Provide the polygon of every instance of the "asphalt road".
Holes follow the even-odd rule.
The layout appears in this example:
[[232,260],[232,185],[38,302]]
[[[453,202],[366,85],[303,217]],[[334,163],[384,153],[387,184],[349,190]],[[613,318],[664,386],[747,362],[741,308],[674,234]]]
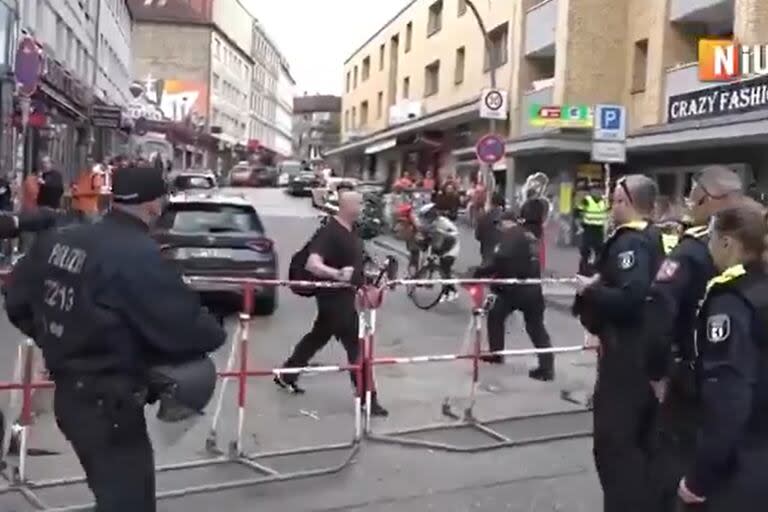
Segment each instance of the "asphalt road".
[[[592,463],[590,439],[577,439],[469,454],[461,454],[365,441],[349,467],[335,475],[254,486],[160,501],[159,510],[167,512],[223,510],[230,512],[261,510],[272,512],[337,511],[407,512],[442,511],[593,512],[600,509],[600,494]],[[352,439],[354,417],[351,388],[346,374],[304,376],[307,395],[293,396],[276,389],[269,378],[252,379],[247,389],[248,399],[244,439],[248,453],[336,443]],[[381,432],[447,420],[440,415],[440,405],[446,397],[459,409],[466,405],[472,371],[469,361],[381,367],[375,372],[382,403],[390,409],[391,417],[375,421],[375,430]],[[576,408],[560,400],[561,389],[587,389],[593,381],[593,357],[585,353],[557,358],[558,381],[549,385],[528,380],[526,370],[536,362],[533,358],[510,358],[504,366],[482,365],[475,414],[481,419]],[[378,355],[399,356],[457,353],[465,344],[470,316],[467,297],[425,312],[416,309],[400,290],[390,293],[378,315],[375,350]],[[313,322],[313,302],[281,290],[279,309],[273,317],[254,319],[250,326],[249,366],[276,368]],[[270,236],[275,239],[284,275],[291,256],[315,230],[319,213],[311,208],[308,199],[287,198],[278,190],[244,190],[260,211]],[[29,458],[29,476],[36,479],[78,475],[80,471],[68,445],[57,431],[50,414],[44,413],[44,396],[37,397],[42,411],[32,430],[30,446],[61,453]],[[163,473],[158,480],[160,491],[242,479],[257,475],[241,467],[220,466]],[[212,411],[176,445],[166,447],[154,421],[150,421],[159,464],[199,459],[204,456],[204,440],[210,427]],[[515,440],[584,429],[581,416],[499,423],[495,429]],[[344,451],[264,459],[263,463],[283,474],[341,463]],[[565,314],[550,309],[546,321],[555,346],[580,345],[584,335],[576,322]],[[91,497],[82,484],[38,492],[39,496],[52,507],[86,503]],[[1,318],[0,368],[10,379],[20,335]],[[225,448],[237,430],[234,385],[230,386],[218,434],[219,446]],[[483,435],[459,430],[435,432],[420,438],[468,447],[490,441]],[[508,323],[507,347],[512,348],[530,347],[517,316]],[[337,364],[346,360],[338,343],[333,342],[317,356],[317,364]],[[15,494],[0,495],[0,512],[35,510]],[[229,344],[217,355],[222,366],[227,358]]]

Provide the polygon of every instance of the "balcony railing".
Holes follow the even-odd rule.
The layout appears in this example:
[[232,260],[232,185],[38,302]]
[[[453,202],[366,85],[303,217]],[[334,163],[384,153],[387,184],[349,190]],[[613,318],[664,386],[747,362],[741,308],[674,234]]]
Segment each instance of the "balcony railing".
[[546,105],[551,105],[553,100],[553,87],[547,87],[534,91],[524,93],[522,98],[520,114],[520,134],[522,135],[539,132],[543,130],[543,128],[531,126],[530,121],[531,106],[535,104]]
[[525,55],[528,57],[550,57],[555,55],[555,36],[558,17],[558,0],[544,0],[527,11],[525,22]]
[[671,0],[669,11],[669,19],[674,22],[701,23],[706,23],[718,25],[722,23],[727,23],[733,20],[734,12],[734,0]]

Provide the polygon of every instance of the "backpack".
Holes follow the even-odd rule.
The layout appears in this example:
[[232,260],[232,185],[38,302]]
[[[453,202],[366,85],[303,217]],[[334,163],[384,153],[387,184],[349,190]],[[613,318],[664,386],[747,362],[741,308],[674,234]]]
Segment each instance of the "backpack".
[[[318,281],[317,277],[306,269],[306,265],[308,260],[310,247],[323,227],[320,227],[304,245],[301,249],[294,254],[290,260],[288,276],[289,281]],[[294,286],[288,286],[292,292],[301,297],[311,297],[315,296],[317,289],[314,287]]]

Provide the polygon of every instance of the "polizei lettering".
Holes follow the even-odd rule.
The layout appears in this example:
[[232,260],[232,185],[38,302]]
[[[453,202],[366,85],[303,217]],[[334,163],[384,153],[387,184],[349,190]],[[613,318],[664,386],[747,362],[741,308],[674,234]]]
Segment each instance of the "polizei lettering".
[[768,75],[747,81],[704,89],[670,97],[668,107],[668,122],[670,123],[737,113],[768,108]]
[[49,264],[73,274],[80,274],[84,265],[87,255],[85,251],[78,248],[74,248],[64,244],[56,243],[52,249],[48,259]]

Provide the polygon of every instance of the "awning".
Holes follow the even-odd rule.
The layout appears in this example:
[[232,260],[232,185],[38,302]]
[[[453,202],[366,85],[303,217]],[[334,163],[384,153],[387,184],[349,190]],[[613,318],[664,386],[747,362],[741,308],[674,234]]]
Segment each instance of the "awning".
[[51,99],[64,114],[78,121],[83,121],[88,119],[86,114],[83,109],[78,107],[64,95],[42,81],[39,85],[39,90],[46,96]]
[[367,147],[364,152],[366,155],[370,155],[378,153],[394,147],[397,145],[397,138],[392,138],[372,145]]

